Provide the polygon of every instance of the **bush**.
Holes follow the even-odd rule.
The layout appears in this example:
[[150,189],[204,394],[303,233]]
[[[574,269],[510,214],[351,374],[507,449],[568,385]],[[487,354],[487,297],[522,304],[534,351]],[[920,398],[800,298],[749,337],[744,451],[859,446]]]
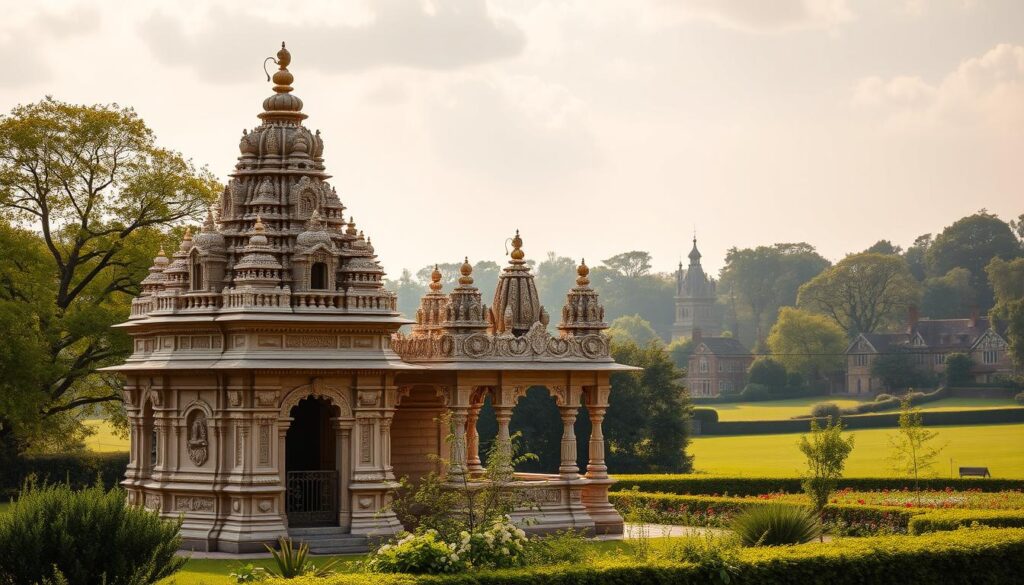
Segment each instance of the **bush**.
[[755,360],[748,369],[748,379],[751,384],[759,384],[768,388],[772,393],[784,389],[787,385],[787,373],[785,367],[780,363],[770,357],[760,357]]
[[692,412],[692,418],[703,423],[717,423],[719,419],[719,415],[717,410],[709,408],[694,408]]
[[454,573],[466,570],[469,565],[465,559],[460,558],[452,546],[442,541],[436,531],[429,529],[419,534],[405,534],[395,542],[382,545],[369,558],[366,566],[371,572],[390,573],[431,574]]
[[546,565],[562,563],[583,563],[589,558],[588,538],[582,533],[571,530],[567,530],[529,540],[526,545],[526,551],[525,560],[527,565]]
[[524,565],[526,555],[526,547],[527,539],[524,531],[514,525],[509,517],[506,516],[485,529],[471,533],[463,532],[459,543],[455,548],[456,555],[474,568],[505,568]]
[[65,454],[33,455],[18,458],[11,469],[0,473],[0,495],[5,499],[16,494],[26,480],[33,476],[39,481],[45,483],[66,483],[73,489],[81,489],[94,486],[98,479],[107,490],[115,487],[124,477],[129,459],[129,453],[100,453],[82,452]]
[[[1024,571],[1024,529],[968,529],[917,536],[891,536],[836,540],[828,543],[811,543],[787,547],[757,547],[740,549],[735,553],[729,582],[733,585],[802,585],[816,583],[835,585],[861,585],[865,583],[898,583],[906,585],[985,583],[989,585],[1018,584]],[[585,563],[550,566],[532,566],[515,569],[482,571],[469,575],[439,575],[422,580],[408,575],[338,575],[325,579],[271,580],[266,585],[410,585],[420,581],[440,585],[529,585],[588,585],[602,583],[627,583],[633,585],[668,583],[709,583],[707,567],[700,562],[682,562],[671,559],[641,561],[620,556]]]
[[968,384],[971,380],[971,370],[974,364],[970,356],[963,353],[951,353],[946,356],[945,365],[945,375],[948,386],[960,386]]
[[944,531],[977,525],[996,528],[1024,528],[1024,510],[984,510],[956,509],[954,510],[937,510],[914,516],[908,523],[908,533],[917,535],[929,532]]
[[800,544],[808,542],[820,536],[821,528],[815,516],[808,508],[780,503],[773,503],[749,508],[735,517],[730,526],[745,546],[770,546]]
[[741,400],[748,401],[761,401],[773,398],[770,388],[762,384],[756,383],[748,383],[740,394]]
[[77,491],[63,484],[38,487],[26,486],[6,514],[0,516],[0,583],[24,584],[35,583],[54,576],[56,569],[71,584],[140,585],[154,583],[178,571],[186,560],[174,555],[180,545],[179,522],[167,522],[145,509],[128,505],[125,493],[118,489],[107,492],[99,486]]
[[1022,392],[1015,395],[1015,401],[1019,404],[1024,405],[1024,392]]
[[895,398],[893,395],[885,393],[880,393],[874,397],[874,401],[877,402],[890,400],[894,400]]
[[837,421],[841,418],[842,410],[837,404],[830,402],[821,402],[813,405],[811,409],[811,416],[814,418],[830,418],[834,421]]
[[[685,495],[690,494],[749,496],[776,493],[802,493],[801,479],[797,477],[785,478],[733,477],[678,474],[652,474],[648,475],[615,475],[617,482],[610,487],[612,491],[631,490],[634,486],[641,492]],[[974,490],[989,492],[1024,490],[1024,479],[962,478],[921,478],[920,483],[922,489],[937,490],[951,489],[959,491]],[[838,483],[838,489],[850,489],[858,491],[891,490],[900,490],[911,487],[912,483],[904,478],[883,477],[879,478],[841,478]]]

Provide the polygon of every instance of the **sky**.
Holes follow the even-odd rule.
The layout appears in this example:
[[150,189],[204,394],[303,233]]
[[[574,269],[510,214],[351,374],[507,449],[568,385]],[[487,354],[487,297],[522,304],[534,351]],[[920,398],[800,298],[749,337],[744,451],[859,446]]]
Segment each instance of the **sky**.
[[241,131],[256,126],[262,100],[272,93],[261,66],[287,40],[296,94],[305,102],[306,124],[323,132],[326,164],[342,201],[372,241],[388,274],[468,257],[503,262],[506,239],[520,229],[527,257],[542,260],[549,251],[595,263],[614,254],[635,249],[652,252],[655,271],[672,271],[697,232],[706,270],[716,272],[729,248],[805,240],[833,261],[884,238],[904,246],[984,207],[1008,220],[1024,212],[1024,3],[1019,0],[471,0],[99,2],[0,0],[0,111],[50,95],[74,103],[117,103],[134,107],[156,133],[159,144],[179,151],[226,181],[235,163]]

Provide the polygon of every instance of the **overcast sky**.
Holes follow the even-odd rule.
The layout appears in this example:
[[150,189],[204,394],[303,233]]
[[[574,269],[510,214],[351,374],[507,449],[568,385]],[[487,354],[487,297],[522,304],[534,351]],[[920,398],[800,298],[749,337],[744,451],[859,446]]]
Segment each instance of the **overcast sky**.
[[161,144],[181,151],[226,180],[237,156],[241,130],[256,126],[260,103],[271,91],[260,66],[286,40],[292,53],[295,93],[304,100],[309,126],[323,131],[326,163],[343,202],[370,236],[388,273],[461,258],[502,260],[505,238],[520,228],[528,257],[540,260],[547,251],[596,261],[629,249],[649,250],[658,270],[670,270],[687,251],[695,227],[707,268],[717,271],[728,247],[806,240],[832,260],[886,237],[902,245],[983,207],[1008,219],[1024,212],[1024,2],[1017,0],[594,0],[274,1],[218,2],[0,2],[0,106],[4,109],[48,95],[78,103],[115,102],[133,106],[156,132]]

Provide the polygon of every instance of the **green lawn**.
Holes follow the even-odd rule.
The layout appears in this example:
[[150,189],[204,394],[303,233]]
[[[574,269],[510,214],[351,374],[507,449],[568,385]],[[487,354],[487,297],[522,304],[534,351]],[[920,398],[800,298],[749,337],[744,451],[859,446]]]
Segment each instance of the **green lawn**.
[[[699,472],[719,475],[777,477],[800,475],[805,465],[797,446],[799,434],[774,434],[712,437],[695,437],[688,450],[695,458],[695,469]],[[944,477],[949,475],[951,457],[953,466],[987,466],[996,478],[1024,478],[1024,424],[1003,424],[998,425],[944,426],[929,427],[939,433],[935,444],[945,445],[934,473]],[[890,450],[888,439],[895,433],[895,429],[867,429],[851,431],[856,438],[855,447],[847,463],[846,475],[852,477],[883,477],[893,475],[888,458]]]
[[[842,407],[854,406],[862,401],[853,398],[818,396],[812,397],[749,403],[734,403],[703,405],[701,406],[718,410],[720,421],[779,420],[809,414],[812,405],[821,402],[833,402]],[[952,397],[922,404],[918,406],[923,410],[950,411],[955,410],[972,410],[1001,408],[1018,406],[1011,398],[962,398]]]

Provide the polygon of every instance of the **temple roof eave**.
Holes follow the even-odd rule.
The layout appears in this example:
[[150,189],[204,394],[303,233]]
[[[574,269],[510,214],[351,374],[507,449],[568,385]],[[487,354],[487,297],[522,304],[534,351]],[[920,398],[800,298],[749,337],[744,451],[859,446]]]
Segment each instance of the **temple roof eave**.
[[176,314],[163,316],[150,316],[143,319],[137,319],[113,325],[116,328],[130,329],[145,325],[171,325],[187,323],[264,322],[271,322],[339,324],[379,324],[399,327],[416,323],[414,321],[398,315],[364,314],[334,314],[308,311],[296,312],[285,310],[280,312],[258,312],[212,313],[189,315]]
[[462,371],[469,370],[475,371],[486,370],[515,371],[598,371],[619,372],[642,371],[642,368],[622,364],[612,361],[566,361],[544,360],[524,360],[520,361],[508,360],[448,360],[444,361],[412,361],[407,363],[417,368],[421,368],[425,370],[452,371],[458,370]]
[[99,369],[100,371],[125,372],[184,370],[190,371],[205,370],[323,370],[341,371],[364,370],[387,370],[408,371],[420,369],[418,365],[409,364],[397,359],[348,359],[330,358],[298,359],[276,359],[271,357],[254,355],[249,357],[226,357],[203,359],[149,359],[137,361],[130,361],[123,364]]

